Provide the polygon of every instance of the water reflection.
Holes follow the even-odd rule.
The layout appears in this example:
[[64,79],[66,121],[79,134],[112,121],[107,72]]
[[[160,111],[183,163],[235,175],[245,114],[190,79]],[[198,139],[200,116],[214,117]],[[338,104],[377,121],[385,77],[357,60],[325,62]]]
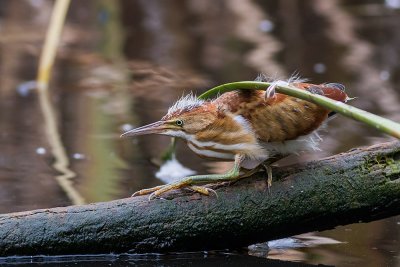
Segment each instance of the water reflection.
[[[169,143],[169,137],[153,136],[121,140],[119,136],[123,125],[140,126],[159,119],[171,104],[185,92],[201,92],[210,86],[229,81],[254,78],[260,73],[281,76],[296,71],[315,82],[340,82],[345,84],[350,95],[359,98],[353,104],[399,121],[399,35],[400,15],[398,9],[388,8],[380,1],[355,1],[345,4],[340,1],[292,1],[288,0],[260,1],[170,1],[136,1],[124,0],[117,2],[89,0],[78,4],[73,0],[65,29],[52,84],[51,100],[56,110],[55,116],[59,123],[58,129],[73,171],[78,174],[72,185],[89,202],[104,201],[128,196],[136,190],[161,184],[154,176],[159,167],[154,163],[160,153]],[[23,96],[16,91],[18,85],[35,77],[38,54],[51,9],[51,1],[20,1],[0,0],[0,152],[0,212],[7,212],[69,205],[71,201],[53,177],[59,174],[51,167],[54,161],[48,139],[44,134],[44,121],[40,112],[37,93],[29,90]],[[346,226],[319,234],[345,243],[292,249],[263,255],[284,260],[300,260],[307,263],[347,266],[399,266],[400,219],[396,217],[372,223]],[[338,117],[330,123],[329,131],[324,134],[323,152],[299,157],[293,160],[307,160],[347,150],[353,147],[382,141],[388,138],[353,121]],[[227,168],[226,164],[206,162],[198,158],[179,142],[177,157],[180,162],[199,173],[220,172]],[[261,259],[247,257],[242,254],[231,258],[233,262],[257,264]],[[280,262],[267,262],[279,266],[287,266]],[[199,264],[207,261],[198,259],[191,261]],[[184,264],[173,259],[171,265]],[[290,262],[294,267],[302,264]]]
[[[36,257],[12,257],[5,259],[0,259],[0,264],[34,264],[46,266],[76,266],[77,263],[80,266],[128,266],[126,265],[143,266],[199,266],[255,266],[284,267],[299,267],[316,266],[303,263],[293,262],[287,262],[278,260],[264,259],[244,255],[235,253],[211,252],[209,253],[193,253],[162,255],[137,255],[133,254],[119,255],[94,255],[80,256],[76,255],[71,256],[49,257],[40,256]],[[317,265],[320,266],[327,266],[325,265]]]

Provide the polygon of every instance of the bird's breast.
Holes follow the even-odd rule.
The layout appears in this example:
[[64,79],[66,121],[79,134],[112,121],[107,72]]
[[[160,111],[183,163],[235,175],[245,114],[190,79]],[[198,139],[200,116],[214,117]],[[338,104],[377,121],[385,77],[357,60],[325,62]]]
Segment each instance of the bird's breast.
[[217,129],[214,128],[208,135],[201,134],[195,135],[187,139],[187,143],[190,149],[199,156],[204,158],[220,160],[234,160],[236,154],[242,154],[254,159],[265,153],[259,145],[253,133],[249,132],[243,127],[231,132],[222,127]]
[[187,143],[189,148],[196,154],[201,157],[203,158],[215,160],[234,160],[235,154],[233,149],[229,149],[229,147],[210,141],[208,142],[198,142],[188,141]]

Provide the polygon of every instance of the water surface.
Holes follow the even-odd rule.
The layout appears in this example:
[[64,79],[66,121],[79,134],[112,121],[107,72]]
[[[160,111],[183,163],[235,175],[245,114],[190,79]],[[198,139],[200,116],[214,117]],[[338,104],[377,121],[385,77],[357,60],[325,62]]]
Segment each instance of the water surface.
[[[50,103],[57,128],[53,136],[61,141],[62,151],[55,152],[48,135],[49,126],[40,106],[37,92],[25,83],[35,78],[39,54],[51,9],[51,1],[20,1],[0,0],[0,212],[4,213],[69,205],[79,202],[106,201],[130,196],[134,191],[162,183],[154,175],[158,169],[158,157],[170,141],[167,137],[151,136],[134,139],[119,139],[122,130],[158,120],[172,103],[185,92],[202,92],[212,86],[227,82],[252,79],[261,73],[280,78],[285,78],[296,72],[316,83],[325,82],[339,82],[345,84],[349,95],[357,98],[352,104],[400,122],[400,66],[400,14],[398,1],[352,1],[350,5],[337,1],[257,1],[243,0],[221,1],[179,1],[137,0],[72,2],[52,78]],[[150,266],[162,263],[166,266],[194,265],[207,263],[211,265],[232,264],[253,266],[264,263],[267,256],[269,266],[304,266],[311,264],[346,266],[400,266],[400,217],[393,217],[380,221],[339,227],[333,230],[310,234],[314,237],[325,237],[338,242],[290,243],[270,250],[246,250],[229,254],[203,255],[150,259],[133,257],[89,259],[82,260],[70,258],[48,263],[49,265],[66,266],[75,264],[95,266],[136,264]],[[295,161],[311,160],[345,151],[354,147],[388,141],[392,139],[361,124],[339,116],[329,123],[320,152],[298,156]],[[228,164],[204,161],[189,151],[181,142],[178,146],[178,160],[186,166],[200,173],[219,172],[227,168]],[[60,183],[60,173],[53,165],[61,159],[55,155],[63,155],[69,162],[68,167],[75,175]]]

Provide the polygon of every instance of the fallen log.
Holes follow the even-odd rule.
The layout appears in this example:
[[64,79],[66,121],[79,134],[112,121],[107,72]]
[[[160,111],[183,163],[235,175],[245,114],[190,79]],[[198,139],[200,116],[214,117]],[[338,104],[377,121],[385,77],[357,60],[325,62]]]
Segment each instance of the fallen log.
[[330,229],[338,225],[360,222],[366,222],[400,214],[400,142],[390,142],[366,148],[359,148],[352,151],[309,163],[281,168],[274,168],[274,181],[270,194],[266,189],[265,174],[258,174],[253,177],[244,179],[230,186],[224,186],[217,189],[218,197],[208,197],[186,192],[174,192],[168,195],[169,200],[159,199],[148,201],[146,197],[128,198],[109,202],[6,214],[0,216],[0,256],[11,255],[117,253],[127,252],[136,253],[207,250],[244,247],[250,244],[312,231]]

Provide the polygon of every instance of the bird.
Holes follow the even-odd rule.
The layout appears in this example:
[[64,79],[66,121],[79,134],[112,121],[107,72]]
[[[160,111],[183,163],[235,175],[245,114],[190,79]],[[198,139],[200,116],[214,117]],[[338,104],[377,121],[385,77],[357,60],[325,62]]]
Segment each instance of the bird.
[[349,99],[342,84],[338,83],[312,84],[301,80],[287,81],[275,81],[265,90],[237,90],[224,93],[212,100],[202,100],[191,94],[182,97],[168,109],[167,113],[158,121],[123,133],[121,137],[155,134],[165,135],[183,139],[194,153],[203,158],[224,161],[233,161],[233,168],[223,174],[210,174],[189,176],[179,181],[171,183],[137,191],[133,196],[150,194],[149,199],[157,198],[169,191],[184,188],[188,188],[205,195],[215,191],[203,185],[227,181],[233,181],[247,176],[263,168],[267,169],[268,177],[268,186],[271,187],[272,177],[270,166],[275,161],[292,154],[297,154],[301,152],[319,150],[319,145],[322,140],[318,132],[326,123],[327,119],[333,115],[331,111],[315,104],[298,98],[275,92],[276,86],[283,84],[324,96],[340,102],[345,102]]

